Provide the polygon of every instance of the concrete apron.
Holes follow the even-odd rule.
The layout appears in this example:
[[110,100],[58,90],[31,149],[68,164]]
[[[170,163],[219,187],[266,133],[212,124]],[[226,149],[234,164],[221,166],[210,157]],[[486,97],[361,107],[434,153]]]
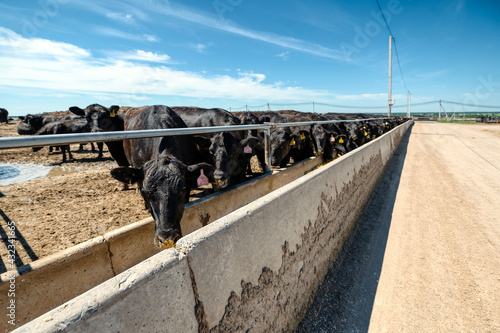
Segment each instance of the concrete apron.
[[161,252],[19,328],[16,332],[42,331],[46,332],[65,331],[79,332],[108,331],[134,332],[138,331],[207,332],[212,329],[219,331],[293,331],[307,310],[326,273],[335,259],[403,135],[413,122],[409,122],[354,151],[246,205],[181,239],[174,248]]

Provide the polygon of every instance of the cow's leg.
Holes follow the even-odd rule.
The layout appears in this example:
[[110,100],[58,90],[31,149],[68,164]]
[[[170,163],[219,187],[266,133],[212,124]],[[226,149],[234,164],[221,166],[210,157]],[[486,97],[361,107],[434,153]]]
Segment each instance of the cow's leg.
[[76,151],[79,153],[84,151],[83,146],[85,145],[83,144],[79,144],[79,149]]
[[94,142],[89,143],[91,144],[91,152],[94,153],[96,152],[95,147],[93,143]]
[[67,159],[66,156],[66,146],[61,146],[61,150],[63,155],[62,162],[63,163],[65,163]]
[[104,158],[103,157],[103,142],[97,142],[98,150],[99,148],[99,153],[97,158],[100,159]]
[[74,159],[71,153],[70,146],[71,145],[66,145],[61,148],[65,149],[64,148],[68,151],[68,158],[70,159]]

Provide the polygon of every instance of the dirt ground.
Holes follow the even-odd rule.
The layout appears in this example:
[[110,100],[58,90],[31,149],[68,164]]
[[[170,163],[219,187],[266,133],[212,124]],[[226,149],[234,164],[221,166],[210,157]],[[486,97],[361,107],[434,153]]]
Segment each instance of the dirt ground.
[[403,141],[361,218],[356,231],[347,245],[334,269],[330,271],[313,304],[296,332],[500,332],[500,125],[476,124],[444,124],[432,122],[416,122],[409,138]]
[[[16,265],[18,267],[126,225],[151,216],[144,208],[144,202],[139,192],[135,190],[135,186],[131,186],[131,190],[121,191],[121,184],[110,176],[110,171],[116,164],[104,146],[104,159],[96,160],[97,153],[90,153],[90,145],[86,145],[84,153],[75,153],[79,145],[71,145],[74,160],[61,164],[62,156],[59,151],[49,154],[47,146],[36,153],[29,148],[0,150],[0,163],[10,162],[29,163],[52,166],[63,166],[83,170],[0,187],[0,233],[3,243],[0,247],[0,273],[7,270],[8,241],[7,230],[9,221],[14,222],[17,229],[15,245],[17,250]],[[18,121],[8,124],[0,124],[0,137],[18,136],[16,129]],[[190,202],[204,195],[199,191],[193,191]],[[255,171],[259,171],[255,160],[252,166]]]

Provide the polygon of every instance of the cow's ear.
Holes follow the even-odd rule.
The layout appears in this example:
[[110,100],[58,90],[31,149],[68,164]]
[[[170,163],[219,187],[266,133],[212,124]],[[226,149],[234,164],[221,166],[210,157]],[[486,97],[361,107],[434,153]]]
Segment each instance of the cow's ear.
[[120,107],[117,105],[112,105],[109,109],[111,117],[115,117],[118,113]]
[[[202,179],[200,177],[206,176],[210,182],[214,181],[213,176],[214,167],[207,163],[199,163],[197,164],[189,165],[187,168],[187,173],[186,177],[187,181],[191,186],[195,187],[202,186],[198,183],[198,179]],[[208,185],[207,183],[202,185]]]
[[201,149],[209,149],[209,148],[211,145],[211,140],[208,138],[201,136],[196,135],[193,137],[196,145]]
[[308,137],[310,133],[307,131],[302,130],[299,132],[299,136],[301,140],[305,140],[306,138],[307,137]]
[[259,116],[259,121],[262,125],[265,122],[270,122],[270,120],[271,120],[269,116],[261,116],[260,118]]
[[143,180],[144,178],[144,174],[142,168],[120,167],[113,169],[110,172],[112,177],[124,183],[131,184],[136,183]]
[[240,141],[240,145],[243,147],[247,146],[248,145],[252,148],[254,148],[259,145],[260,141],[259,138],[252,136],[249,137],[244,139]]
[[83,117],[84,115],[85,117],[85,112],[81,108],[74,106],[73,106],[69,108],[70,111],[75,114]]

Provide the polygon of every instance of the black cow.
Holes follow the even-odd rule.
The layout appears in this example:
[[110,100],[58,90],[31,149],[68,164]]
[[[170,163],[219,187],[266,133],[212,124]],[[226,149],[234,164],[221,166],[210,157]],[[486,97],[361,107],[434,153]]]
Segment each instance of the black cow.
[[[345,122],[340,122],[338,126],[342,134],[346,136],[347,140],[346,147],[348,152],[357,148],[358,146],[356,142],[358,140],[358,136],[360,136],[359,127],[356,122],[348,121],[349,122],[343,121]],[[328,113],[324,114],[328,119],[333,120],[352,120],[355,116],[347,114],[342,114]]]
[[[77,115],[86,119],[88,123],[90,132],[97,132],[120,131],[124,131],[124,118],[123,114],[118,114],[119,106],[114,105],[108,108],[98,104],[92,104],[84,109],[74,106],[69,108],[70,111]],[[111,141],[105,143],[108,148],[108,151],[119,166],[128,166],[130,165],[125,154],[123,146],[123,141]]]
[[[250,163],[250,160],[253,155],[256,155],[258,159],[260,165],[263,170],[265,169],[265,162],[264,139],[259,133],[263,131],[255,130],[248,130],[246,138],[254,137],[258,139],[258,143],[253,145],[251,153],[245,153],[246,165],[246,169],[248,174],[253,174]],[[256,115],[248,111],[242,112],[232,112],[239,120],[241,125],[254,125],[262,123]]]
[[8,119],[8,114],[9,114],[7,110],[3,108],[0,108],[0,123],[4,122],[7,123],[8,123],[9,117]]
[[[199,147],[205,162],[211,163],[215,166],[213,187],[216,191],[245,181],[245,172],[247,168],[247,160],[245,153],[252,154],[255,147],[259,144],[259,140],[255,137],[244,138],[244,135],[240,132],[218,132],[216,133],[197,136],[196,141]],[[234,115],[227,111],[219,108],[208,109],[195,107],[178,107],[171,107],[176,112],[189,127],[203,127],[240,125],[239,120]]]
[[[42,127],[42,128],[35,133],[35,135],[67,134],[74,133],[80,133],[89,132],[89,127],[86,119],[79,118],[77,119],[73,119],[61,121],[56,121],[50,122]],[[62,162],[66,162],[66,151],[68,151],[68,158],[73,159],[70,149],[70,145],[62,145],[58,147],[62,149],[63,157]],[[102,143],[98,143],[100,154],[99,156],[102,157]],[[43,147],[34,147],[32,151],[38,151]]]
[[[19,117],[20,121],[17,127],[18,134],[23,135],[33,135],[38,131],[44,126],[52,122],[59,121],[59,122],[68,120],[77,119],[81,119],[81,116],[71,115],[59,115],[37,114],[27,114],[29,115]],[[78,151],[82,151],[84,144],[80,144]],[[92,142],[91,145],[92,152],[95,152],[95,148]],[[53,151],[53,146],[49,146],[49,153]],[[56,148],[60,148],[60,146],[56,146]]]
[[[132,167],[120,167],[111,170],[111,176],[125,183],[138,183],[141,194],[149,210],[155,221],[154,244],[161,248],[173,247],[181,235],[180,221],[183,214],[184,206],[188,199],[191,188],[197,186],[197,178],[204,172],[209,176],[213,167],[206,163],[193,164],[199,156],[192,135],[173,136],[125,140],[124,145],[126,155]],[[128,111],[125,116],[125,131],[136,130],[179,128],[187,127],[183,120],[169,107],[161,105],[156,105]]]
[[[311,125],[305,126],[294,126],[289,128],[294,138],[291,143],[292,143],[289,155],[296,162],[306,159],[314,155],[317,151],[314,144],[314,140],[311,133]],[[290,111],[275,111],[282,115],[286,118],[286,122],[307,122],[312,121],[300,112],[296,111]]]
[[[298,139],[297,135],[293,134],[289,127],[278,127],[270,130],[270,141],[271,165],[274,166],[284,167],[290,162],[290,152],[293,145],[295,145]],[[263,123],[267,122],[276,123],[286,123],[287,119],[284,115],[271,111],[266,111],[262,112],[252,112],[259,117],[259,121]]]
[[52,122],[57,121],[62,121],[81,118],[81,117],[73,115],[59,115],[37,114],[29,114],[18,118],[22,121],[17,125],[17,130],[18,134],[23,135],[33,135],[45,125]]

